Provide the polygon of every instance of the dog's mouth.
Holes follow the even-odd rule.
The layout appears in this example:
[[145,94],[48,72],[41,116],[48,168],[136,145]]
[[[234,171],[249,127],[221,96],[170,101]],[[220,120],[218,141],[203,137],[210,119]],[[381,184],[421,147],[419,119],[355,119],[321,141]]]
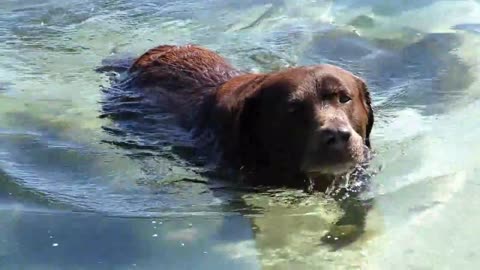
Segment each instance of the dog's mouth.
[[370,155],[370,151],[368,147],[362,144],[363,145],[351,146],[347,151],[337,152],[325,152],[318,155],[319,159],[315,156],[311,156],[306,158],[302,167],[302,171],[304,171],[307,175],[311,176],[326,175],[341,175],[347,173],[355,168],[359,164],[368,160]]
[[351,162],[335,163],[337,164],[320,165],[317,167],[312,167],[305,170],[305,173],[309,176],[330,175],[342,175],[352,170],[357,164],[356,162],[350,161]]

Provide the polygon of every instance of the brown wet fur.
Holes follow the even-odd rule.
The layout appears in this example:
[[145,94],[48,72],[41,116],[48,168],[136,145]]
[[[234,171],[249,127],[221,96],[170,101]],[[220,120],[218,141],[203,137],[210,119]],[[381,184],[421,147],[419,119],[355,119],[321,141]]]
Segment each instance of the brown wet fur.
[[[202,140],[204,134],[209,133],[214,138],[223,163],[241,172],[242,177],[252,184],[299,187],[305,184],[308,179],[315,178],[319,185],[326,187],[332,179],[331,175],[341,173],[362,161],[365,146],[370,147],[369,135],[373,125],[373,114],[369,93],[364,81],[346,70],[330,65],[321,65],[296,67],[270,73],[260,74],[244,73],[236,69],[217,53],[195,45],[177,46],[163,45],[150,50],[138,58],[129,70],[134,83],[150,92],[168,95],[172,111],[177,114],[183,127],[190,130]],[[339,129],[349,134],[344,140],[328,137],[332,130],[337,134]]]

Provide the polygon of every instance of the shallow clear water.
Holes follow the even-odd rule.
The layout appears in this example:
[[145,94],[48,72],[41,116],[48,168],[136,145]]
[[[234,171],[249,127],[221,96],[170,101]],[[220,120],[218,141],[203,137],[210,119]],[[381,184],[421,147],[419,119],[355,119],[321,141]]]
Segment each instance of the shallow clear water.
[[[199,1],[114,1],[23,1],[3,0],[0,7],[0,269],[309,269],[477,269],[480,262],[478,243],[480,175],[480,80],[480,1],[392,1],[368,0],[234,1],[205,0]],[[94,70],[104,63],[139,54],[151,47],[166,43],[197,43],[217,51],[243,70],[266,71],[294,65],[333,63],[360,74],[367,80],[374,100],[376,119],[372,141],[376,154],[372,167],[380,170],[373,180],[374,188],[368,195],[375,200],[367,219],[366,232],[355,243],[333,252],[319,240],[340,214],[337,205],[319,195],[307,196],[295,191],[256,193],[245,191],[202,173],[209,170],[201,164],[186,163],[184,156],[194,155],[187,134],[172,125],[168,114],[158,113],[151,117],[140,117],[133,111],[120,121],[99,116],[105,113],[102,91],[109,86],[108,76]]]

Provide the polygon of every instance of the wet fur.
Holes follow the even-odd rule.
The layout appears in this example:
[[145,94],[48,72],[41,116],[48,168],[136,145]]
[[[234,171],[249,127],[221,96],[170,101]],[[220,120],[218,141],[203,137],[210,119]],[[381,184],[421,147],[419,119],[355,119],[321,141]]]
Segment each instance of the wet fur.
[[[319,77],[325,76],[322,88],[335,87],[339,83],[359,93],[359,102],[354,104],[355,112],[347,112],[349,120],[357,132],[363,139],[366,146],[370,146],[369,136],[373,125],[373,114],[369,92],[363,80],[337,67],[325,65],[292,68],[273,73],[261,74],[244,73],[234,68],[221,56],[207,49],[193,45],[182,46],[162,45],[148,51],[137,59],[129,69],[131,83],[154,96],[162,96],[162,103],[177,116],[183,128],[190,130],[200,144],[221,154],[220,162],[239,171],[248,183],[256,185],[268,185],[302,187],[309,181],[309,177],[299,169],[303,140],[306,135],[300,135],[297,142],[293,142],[294,136],[283,136],[282,132],[272,132],[261,127],[269,123],[268,116],[263,125],[257,119],[261,112],[268,114],[268,107],[280,102],[275,96],[278,91],[265,91],[270,87],[284,88],[299,95],[311,93],[318,86],[312,83]],[[323,190],[334,179],[322,175],[317,181]],[[305,129],[293,122],[284,124],[297,127],[300,132]],[[299,90],[295,88],[304,82],[309,83]],[[204,142],[205,138],[211,138],[211,142]]]

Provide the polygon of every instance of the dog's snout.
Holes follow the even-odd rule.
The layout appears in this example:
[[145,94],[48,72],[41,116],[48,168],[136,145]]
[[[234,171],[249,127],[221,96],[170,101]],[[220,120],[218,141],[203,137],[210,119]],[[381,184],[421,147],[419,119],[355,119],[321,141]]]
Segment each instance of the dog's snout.
[[349,140],[351,136],[352,135],[350,130],[348,128],[342,127],[337,130],[338,136],[341,140],[345,142]]
[[348,128],[344,127],[339,127],[337,128],[324,128],[320,129],[320,134],[321,141],[324,145],[328,146],[343,145],[348,142],[352,134],[350,130]]

